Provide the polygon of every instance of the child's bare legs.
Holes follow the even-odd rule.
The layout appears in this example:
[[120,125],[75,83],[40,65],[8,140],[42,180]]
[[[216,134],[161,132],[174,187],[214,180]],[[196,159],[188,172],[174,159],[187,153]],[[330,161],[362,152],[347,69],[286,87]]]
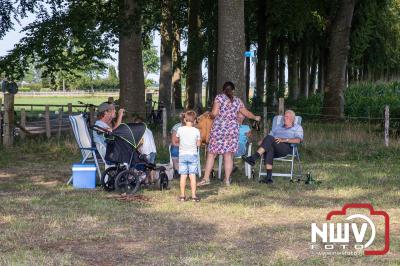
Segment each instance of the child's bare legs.
[[185,197],[185,191],[186,183],[187,175],[181,175],[180,178],[180,197]]
[[191,188],[192,198],[197,198],[196,193],[196,176],[195,174],[191,174],[189,175]]

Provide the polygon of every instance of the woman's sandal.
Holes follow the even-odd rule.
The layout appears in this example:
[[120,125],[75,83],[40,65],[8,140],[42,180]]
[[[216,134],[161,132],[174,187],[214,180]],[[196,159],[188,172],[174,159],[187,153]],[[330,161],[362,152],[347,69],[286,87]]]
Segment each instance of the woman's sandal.
[[199,186],[203,186],[211,184],[210,183],[210,181],[208,180],[203,179],[196,185]]
[[190,199],[194,202],[200,202],[200,198],[198,197],[193,197]]
[[178,199],[178,201],[179,201],[183,202],[187,200],[188,199],[184,196],[180,196]]

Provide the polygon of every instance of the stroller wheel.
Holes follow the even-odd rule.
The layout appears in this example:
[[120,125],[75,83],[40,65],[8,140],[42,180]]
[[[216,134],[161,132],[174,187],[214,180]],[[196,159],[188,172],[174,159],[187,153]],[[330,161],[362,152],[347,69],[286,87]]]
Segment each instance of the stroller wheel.
[[134,194],[139,190],[140,186],[140,177],[135,169],[128,169],[119,173],[116,177],[114,186],[117,191],[129,194]]
[[106,169],[103,173],[101,177],[101,184],[104,190],[109,192],[115,190],[115,179],[120,169],[118,167],[114,166]]
[[169,182],[168,177],[165,172],[161,172],[160,175],[160,176],[157,182],[157,185],[161,191],[168,189]]

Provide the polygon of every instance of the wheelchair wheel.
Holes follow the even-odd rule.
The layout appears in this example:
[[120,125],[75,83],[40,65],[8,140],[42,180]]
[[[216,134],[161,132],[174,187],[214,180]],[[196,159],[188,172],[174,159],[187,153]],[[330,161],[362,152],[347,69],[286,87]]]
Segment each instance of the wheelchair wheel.
[[120,192],[130,194],[134,194],[139,190],[140,186],[140,177],[136,170],[132,169],[128,169],[121,172],[116,176],[114,185],[116,190]]
[[121,169],[119,167],[115,166],[114,166],[106,169],[103,173],[101,177],[101,184],[104,190],[108,192],[111,191],[115,190],[115,179]]
[[169,182],[168,177],[165,172],[161,172],[160,175],[159,179],[157,181],[157,187],[162,191],[168,189]]

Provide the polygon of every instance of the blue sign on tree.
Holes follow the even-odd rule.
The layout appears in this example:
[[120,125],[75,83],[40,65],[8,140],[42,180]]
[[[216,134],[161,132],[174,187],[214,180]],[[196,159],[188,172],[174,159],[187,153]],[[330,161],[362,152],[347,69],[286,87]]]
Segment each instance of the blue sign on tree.
[[244,55],[246,56],[244,57],[255,57],[255,51],[254,50],[252,51],[245,51]]

